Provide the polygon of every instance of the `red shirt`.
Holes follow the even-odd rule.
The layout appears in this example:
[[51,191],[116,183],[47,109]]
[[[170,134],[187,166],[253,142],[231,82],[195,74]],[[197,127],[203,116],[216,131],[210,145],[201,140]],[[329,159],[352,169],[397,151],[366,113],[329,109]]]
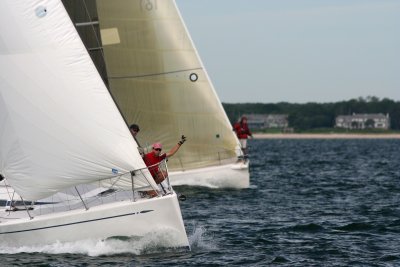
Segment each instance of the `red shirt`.
[[165,153],[160,155],[161,156],[156,156],[154,152],[152,150],[152,152],[145,154],[144,158],[143,158],[146,165],[147,166],[149,166],[155,165],[156,166],[154,166],[149,168],[149,170],[153,177],[155,177],[157,172],[159,171],[158,165],[156,165],[155,164],[159,163],[160,162],[166,158],[166,154]]
[[236,122],[233,127],[236,133],[238,138],[241,139],[247,139],[249,135],[250,136],[252,135],[248,127],[247,123],[240,122]]

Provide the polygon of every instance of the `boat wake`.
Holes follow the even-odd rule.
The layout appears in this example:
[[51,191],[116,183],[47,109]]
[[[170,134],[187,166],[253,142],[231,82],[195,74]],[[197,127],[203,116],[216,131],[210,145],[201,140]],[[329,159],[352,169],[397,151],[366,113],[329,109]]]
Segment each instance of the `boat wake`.
[[169,229],[164,229],[160,230],[157,230],[142,237],[135,237],[119,236],[108,238],[104,240],[98,240],[90,239],[73,242],[68,242],[62,243],[58,242],[48,245],[12,247],[4,247],[0,246],[0,250],[2,254],[31,253],[58,254],[82,254],[90,256],[97,256],[121,254],[127,254],[142,255],[169,251],[174,252],[188,251],[188,248],[176,247],[174,243],[175,237],[173,232]]
[[207,233],[205,228],[200,226],[194,226],[193,229],[193,233],[188,236],[190,245],[192,251],[213,250],[217,248],[217,246],[212,242],[213,238],[209,236],[207,236]]
[[221,187],[215,184],[204,181],[189,181],[185,182],[175,182],[173,186],[187,186],[203,188],[205,187],[207,188],[216,189],[223,188],[223,186],[221,186]]
[[[169,228],[152,232],[142,237],[133,237],[119,236],[108,238],[104,240],[97,240],[89,239],[76,242],[69,242],[63,243],[57,242],[53,244],[47,245],[12,247],[8,247],[0,246],[1,254],[35,253],[52,254],[81,254],[95,257],[98,256],[123,254],[144,255],[148,254],[169,252],[174,253],[179,252],[188,251],[188,248],[174,247],[174,235]],[[212,237],[208,236],[205,227],[193,227],[193,231],[189,236],[190,248],[195,251],[212,250],[217,247],[212,241]]]

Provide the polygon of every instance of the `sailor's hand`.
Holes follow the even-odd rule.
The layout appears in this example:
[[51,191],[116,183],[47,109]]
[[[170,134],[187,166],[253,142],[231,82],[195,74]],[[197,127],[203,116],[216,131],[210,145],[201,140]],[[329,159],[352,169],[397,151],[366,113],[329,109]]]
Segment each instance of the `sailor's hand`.
[[178,143],[180,145],[181,145],[186,141],[186,137],[183,135],[182,134],[181,139]]

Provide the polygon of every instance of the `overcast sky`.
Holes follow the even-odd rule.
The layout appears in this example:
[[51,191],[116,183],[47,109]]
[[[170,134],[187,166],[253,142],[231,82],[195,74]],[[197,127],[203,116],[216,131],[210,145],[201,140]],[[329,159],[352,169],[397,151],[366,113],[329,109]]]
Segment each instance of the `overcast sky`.
[[238,0],[177,0],[178,6],[209,75],[222,102],[231,103],[248,102],[275,103],[280,101],[295,103],[318,102],[333,102],[368,96],[376,96],[380,98],[388,98],[400,101],[400,0]]

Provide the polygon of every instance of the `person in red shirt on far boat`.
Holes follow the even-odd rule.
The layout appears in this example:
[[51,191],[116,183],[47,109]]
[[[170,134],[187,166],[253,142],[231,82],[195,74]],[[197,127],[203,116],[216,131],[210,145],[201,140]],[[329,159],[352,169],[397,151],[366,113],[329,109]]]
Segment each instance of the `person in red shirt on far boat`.
[[[152,151],[144,155],[143,159],[155,181],[158,185],[161,191],[165,194],[169,193],[168,189],[169,185],[165,179],[166,179],[168,175],[166,170],[165,165],[159,163],[168,158],[172,156],[176,153],[186,140],[186,136],[182,135],[181,139],[169,152],[161,154],[162,148],[162,144],[158,142],[152,145]],[[149,192],[151,196],[154,196],[155,192]]]
[[247,140],[250,137],[252,137],[252,133],[251,133],[247,123],[247,117],[243,116],[242,116],[239,122],[235,123],[233,126],[234,131],[235,131],[240,142],[243,155],[242,157],[239,157],[239,160],[242,160],[242,158],[246,161],[248,157]]

